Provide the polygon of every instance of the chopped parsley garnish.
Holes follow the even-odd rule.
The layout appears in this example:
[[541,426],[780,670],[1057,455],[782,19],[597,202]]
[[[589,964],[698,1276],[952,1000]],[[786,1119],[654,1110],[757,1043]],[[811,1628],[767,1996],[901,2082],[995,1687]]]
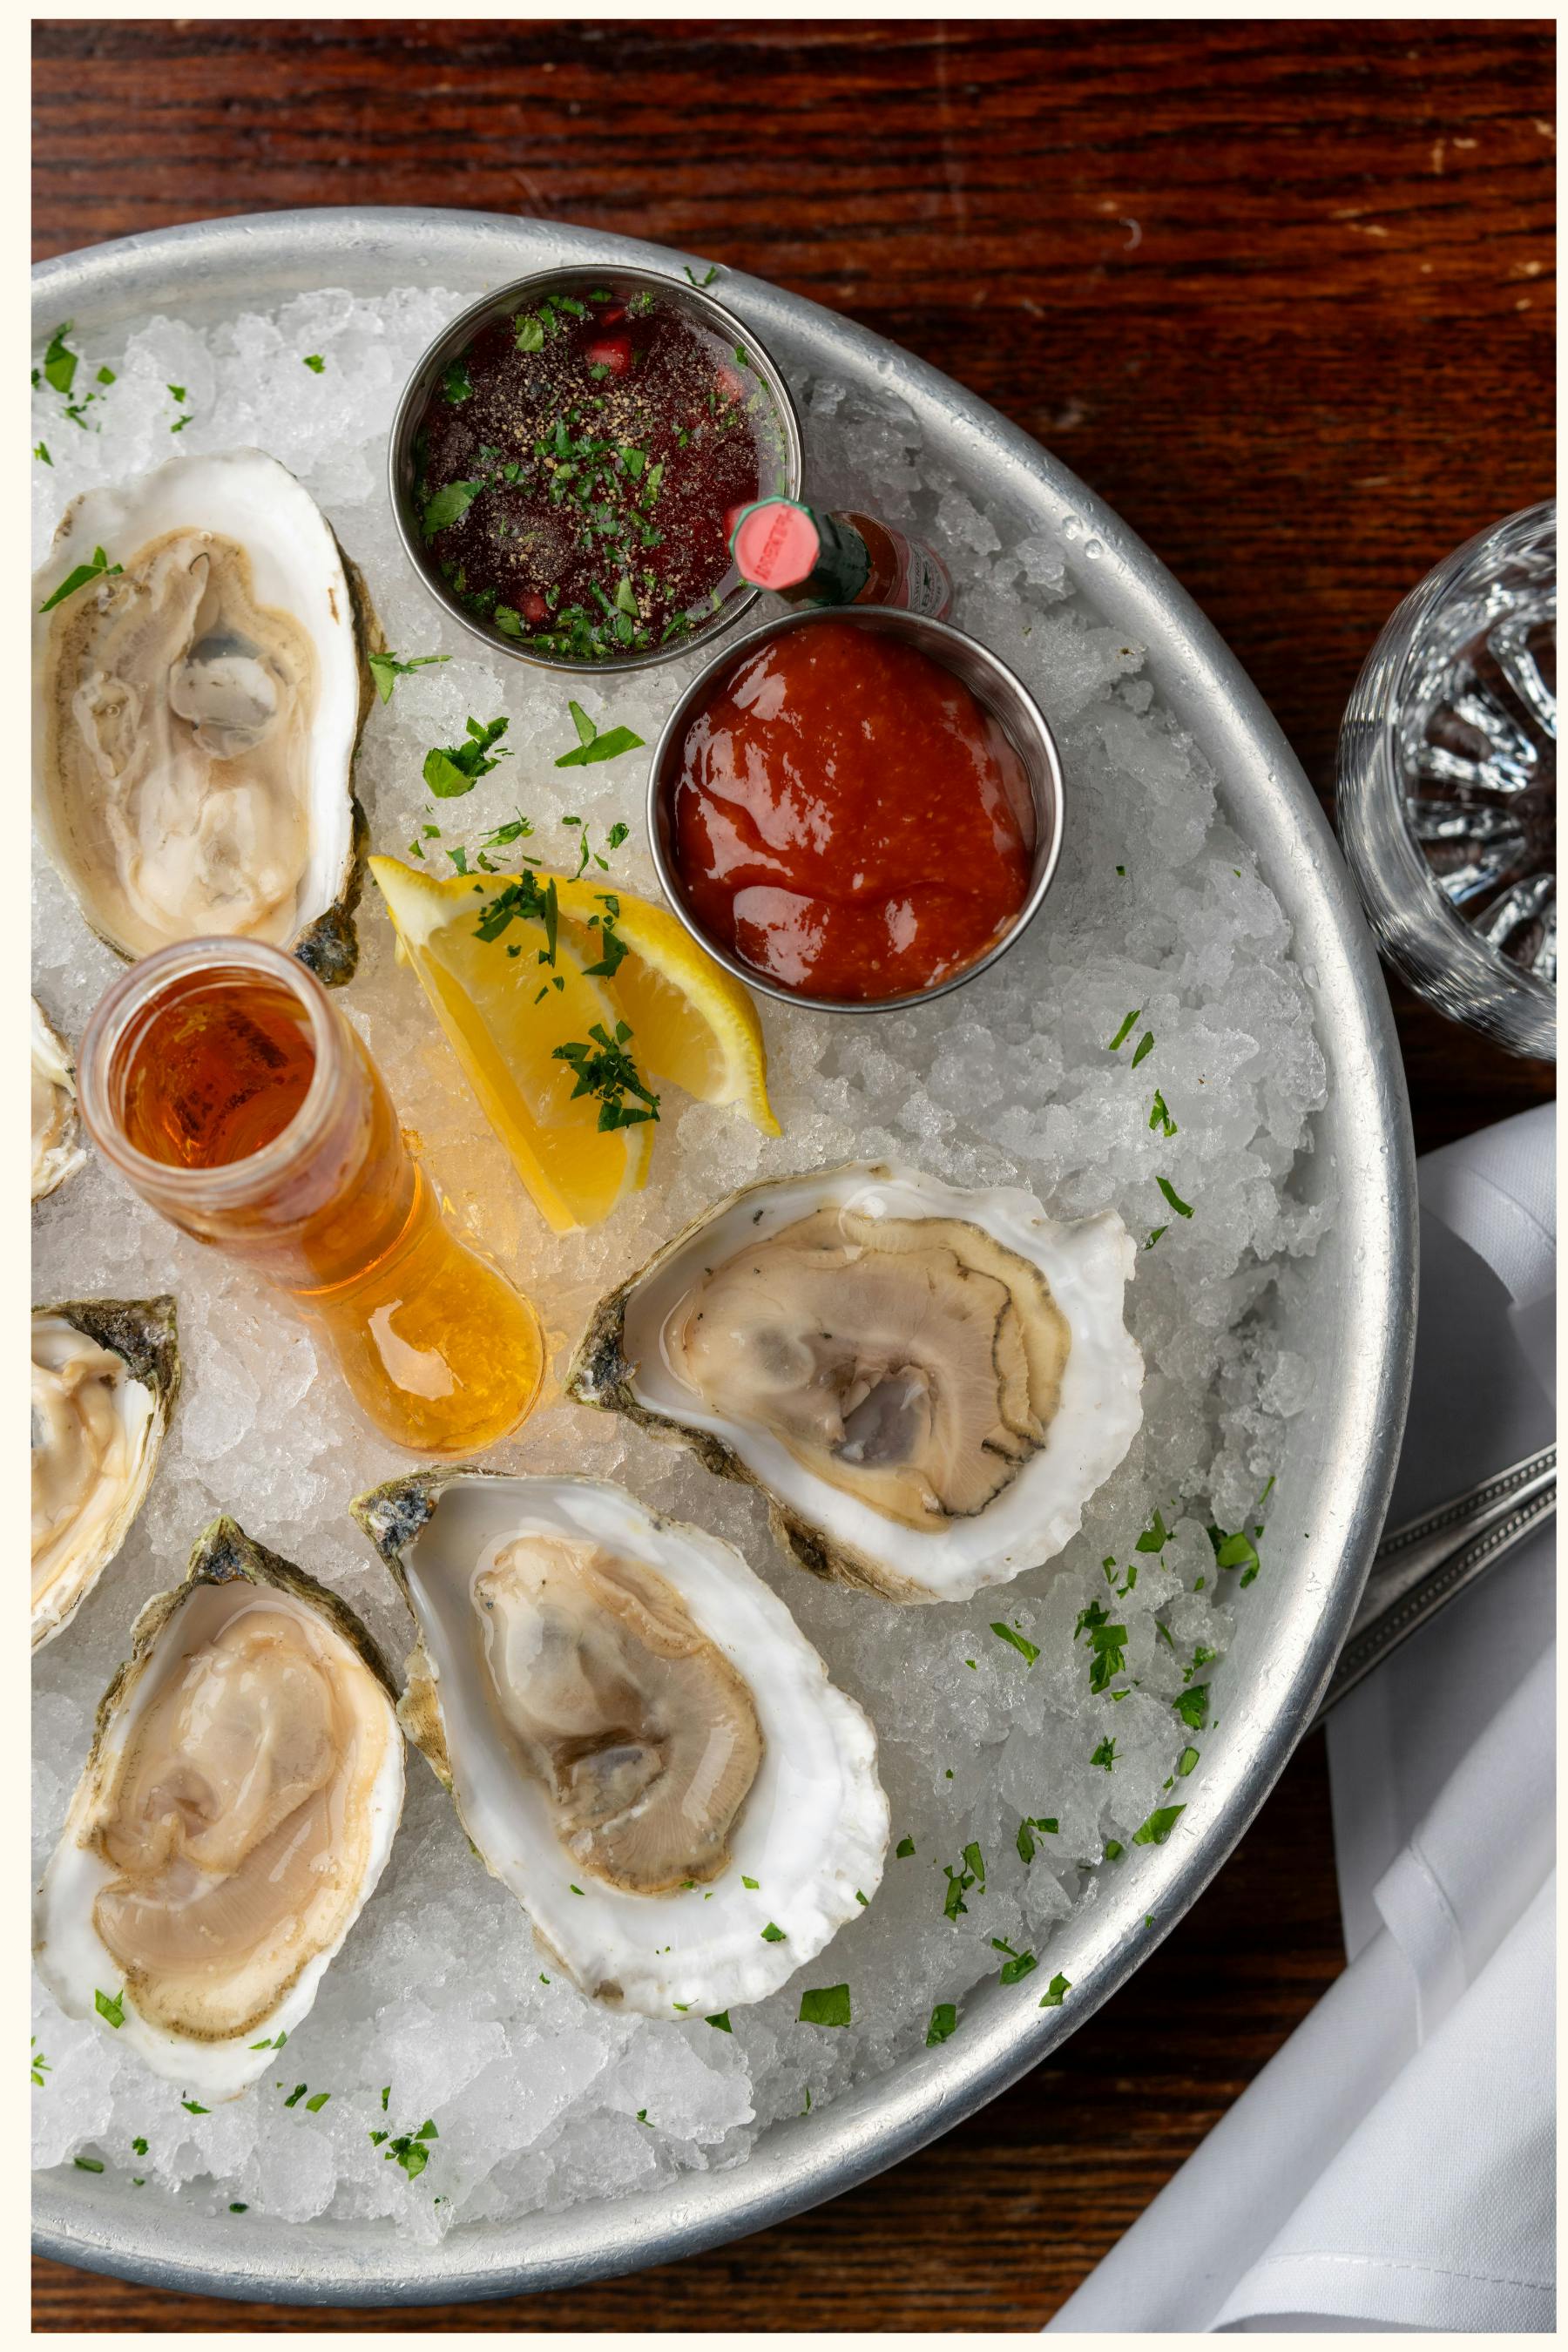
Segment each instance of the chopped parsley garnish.
[[1115,1035],[1109,1043],[1107,1049],[1114,1053],[1123,1045],[1141,1017],[1141,1008],[1136,1008],[1127,1013]]
[[963,1849],[963,1861],[980,1887],[984,1892],[986,1875],[985,1865],[981,1849],[977,1843],[970,1843]]
[[327,2103],[331,2095],[330,2092],[322,2092],[311,2095],[305,2102],[307,2112],[319,2113]]
[[595,721],[574,699],[568,704],[579,740],[572,750],[555,759],[554,765],[558,768],[578,767],[607,761],[632,749],[644,747],[645,739],[622,725],[601,734]]
[[132,2151],[140,2157],[145,2156],[149,2149],[149,2144],[145,2137],[138,2136],[132,2140]]
[[580,1896],[584,1896],[584,1890],[574,1883],[570,1883],[570,1891]]
[[1005,1964],[1001,1969],[999,1980],[1005,1986],[1016,1983],[1036,1969],[1037,1963],[1033,1951],[1016,1951],[1005,1939],[994,1937],[991,1940],[993,1948],[1005,1955]]
[[471,397],[473,389],[464,359],[460,356],[449,363],[443,373],[442,387],[444,397],[449,404],[458,404]]
[[31,2037],[30,2069],[32,2084],[43,2088],[45,2074],[53,2069],[51,2063],[39,2049],[36,2036]]
[[647,2126],[647,2112],[645,2108],[637,2111],[636,2119],[643,2125]]
[[1136,1539],[1135,1549],[1145,1554],[1161,1552],[1169,1539],[1169,1531],[1157,1507],[1152,1513],[1148,1526]]
[[714,2029],[729,2033],[732,2032],[729,2012],[724,2011],[705,2017],[704,2021]]
[[[598,1131],[604,1132],[658,1118],[660,1097],[647,1090],[625,1048],[633,1033],[626,1022],[617,1022],[613,1039],[600,1023],[591,1026],[588,1042],[575,1041],[554,1047],[552,1057],[568,1062],[577,1077],[571,1100],[588,1095],[599,1098]],[[629,1093],[642,1108],[625,1101]]]
[[975,1883],[973,1877],[964,1870],[949,1865],[943,1865],[947,1886],[943,1907],[944,1916],[954,1921],[960,1914],[966,1914],[967,1906],[963,1899],[963,1893]]
[[955,2005],[952,2003],[940,2003],[933,2008],[928,2028],[926,2038],[926,2047],[935,2046],[946,2042],[956,2032],[957,2017]]
[[773,1923],[769,1922],[761,1932],[761,1938],[771,1943],[776,1943],[787,1940],[785,1933]]
[[32,453],[36,460],[41,461],[52,467],[53,460],[46,444],[42,440],[35,446]]
[[40,614],[47,613],[95,579],[121,575],[123,568],[120,563],[110,564],[103,547],[95,547],[91,561],[77,565],[39,608]]
[[1209,1699],[1209,1686],[1205,1684],[1194,1685],[1183,1691],[1173,1702],[1173,1708],[1184,1725],[1190,1729],[1200,1730],[1205,1727]]
[[195,2115],[204,2115],[211,2111],[207,2107],[191,2099],[183,2099],[180,2104],[186,2111]]
[[307,2094],[308,2086],[307,2083],[300,2083],[295,2086],[291,2093],[286,2097],[283,2103],[286,2107],[292,2108]]
[[243,2213],[248,2210],[248,2204],[244,2202],[236,2201],[230,2203],[228,2210],[234,2213]]
[[803,1990],[797,2021],[826,2027],[847,2027],[851,2022],[851,1998],[847,1983]]
[[910,1858],[916,1853],[915,1843],[911,1836],[906,1835],[900,1841],[895,1849],[895,1858]]
[[1041,1998],[1038,2005],[1042,2008],[1060,2006],[1067,1992],[1071,1990],[1070,1981],[1058,1972],[1053,1976],[1046,1992]]
[[1155,1041],[1152,1033],[1146,1031],[1140,1040],[1132,1056],[1131,1066],[1135,1069],[1153,1048]]
[[124,2023],[123,2004],[123,1989],[110,1996],[95,1988],[94,2003],[96,2012],[112,2027],[118,2030]]
[[860,1889],[856,1889],[856,1898],[858,1904],[864,1907],[868,1907],[868,1899]]
[[426,540],[461,519],[486,486],[482,479],[457,480],[437,490],[426,502],[421,519],[421,528]]
[[1143,1246],[1145,1250],[1152,1250],[1168,1229],[1168,1225],[1163,1224],[1152,1230]]
[[1132,1842],[1136,1844],[1164,1844],[1181,1814],[1185,1809],[1184,1805],[1176,1805],[1154,1810],[1134,1833]]
[[73,2159],[76,2168],[95,2174],[102,2174],[105,2169],[104,2163],[99,2159],[87,2158],[78,2155]]
[[742,1883],[744,1887],[752,1891],[757,1891],[760,1883],[754,1879],[742,1874]]
[[1116,1742],[1114,1738],[1102,1738],[1089,1759],[1090,1766],[1102,1768],[1109,1771],[1114,1769],[1116,1759]]
[[717,266],[710,264],[702,278],[698,278],[689,264],[682,265],[690,285],[702,290],[715,281],[720,273]]
[[287,2031],[280,2030],[275,2037],[260,2040],[248,2046],[253,2050],[263,2050],[271,2048],[281,2049],[288,2040]]
[[1244,1587],[1254,1581],[1259,1571],[1260,1559],[1252,1539],[1242,1529],[1227,1535],[1212,1524],[1208,1531],[1217,1566],[1222,1570],[1243,1570],[1239,1583]]
[[803,2116],[810,2112],[812,2104],[812,2097],[809,2086],[805,2090],[804,2105],[801,2112]]
[[432,748],[426,755],[422,772],[425,783],[436,798],[454,798],[469,793],[479,779],[492,771],[510,751],[490,750],[508,730],[509,720],[503,716],[483,725],[469,716],[467,721],[467,740],[457,746]]
[[323,356],[319,354],[303,355],[301,363],[313,373],[319,375],[323,372],[326,363]]
[[384,2160],[396,2162],[405,2171],[410,2180],[417,2179],[428,2162],[428,2150],[425,2143],[439,2137],[433,2120],[426,2118],[416,2133],[402,2135],[393,2139],[384,2151]]
[[1168,1140],[1179,1132],[1176,1122],[1171,1118],[1162,1092],[1156,1088],[1148,1125],[1151,1130],[1160,1130]]
[[1109,1861],[1119,1861],[1122,1856],[1124,1850],[1121,1843],[1115,1840],[1110,1840],[1106,1843],[1104,1849],[1104,1858]]
[[366,658],[381,701],[384,705],[390,701],[397,677],[410,676],[420,667],[446,664],[452,657],[445,655],[402,659],[388,652],[372,652]]
[[1058,1817],[1025,1817],[1020,1820],[1016,1843],[1020,1858],[1026,1865],[1032,1862],[1036,1851],[1035,1832],[1053,1835],[1059,1833]]
[[47,348],[42,371],[44,378],[53,389],[67,397],[71,392],[79,355],[70,350],[65,340],[72,330],[72,321],[67,320],[55,330]]
[[1200,1752],[1195,1747],[1188,1746],[1183,1751],[1176,1767],[1176,1777],[1187,1777],[1200,1760]]
[[1156,1178],[1158,1187],[1170,1207],[1180,1216],[1190,1219],[1194,1213],[1194,1209],[1180,1197],[1168,1179],[1162,1175]]
[[1032,1666],[1039,1655],[1039,1648],[1016,1630],[1000,1622],[994,1622],[989,1626],[994,1634],[1017,1651],[1024,1658],[1026,1665]]

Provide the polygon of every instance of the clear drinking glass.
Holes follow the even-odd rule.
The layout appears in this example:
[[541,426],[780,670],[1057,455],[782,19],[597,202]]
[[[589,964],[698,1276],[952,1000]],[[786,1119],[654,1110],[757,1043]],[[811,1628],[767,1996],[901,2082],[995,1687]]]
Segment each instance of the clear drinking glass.
[[1461,547],[1413,590],[1390,619],[1361,673],[1342,728],[1338,754],[1338,821],[1341,838],[1382,950],[1415,989],[1445,1013],[1521,1055],[1555,1058],[1555,501],[1511,516]]

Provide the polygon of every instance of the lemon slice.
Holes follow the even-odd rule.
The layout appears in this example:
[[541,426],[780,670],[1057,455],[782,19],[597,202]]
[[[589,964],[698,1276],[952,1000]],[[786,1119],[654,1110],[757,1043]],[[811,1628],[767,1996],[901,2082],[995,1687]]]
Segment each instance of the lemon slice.
[[587,879],[557,878],[558,904],[585,950],[584,960],[589,966],[605,960],[599,926],[609,912],[615,932],[630,952],[622,958],[608,983],[634,1035],[639,1067],[704,1102],[736,1106],[765,1135],[782,1132],[767,1097],[765,1049],[756,1008],[748,992],[700,948],[671,912],[647,900]]
[[561,923],[552,960],[542,921],[515,918],[498,940],[477,937],[479,916],[510,877],[429,877],[386,856],[369,859],[399,939],[477,1096],[536,1204],[555,1232],[597,1223],[628,1192],[645,1184],[656,1127],[652,1121],[600,1130],[598,1100],[590,1094],[573,1098],[576,1079],[569,1063],[554,1058],[557,1045],[587,1041],[595,1024],[612,1036],[625,1013],[615,992],[583,968],[602,958],[597,934]]

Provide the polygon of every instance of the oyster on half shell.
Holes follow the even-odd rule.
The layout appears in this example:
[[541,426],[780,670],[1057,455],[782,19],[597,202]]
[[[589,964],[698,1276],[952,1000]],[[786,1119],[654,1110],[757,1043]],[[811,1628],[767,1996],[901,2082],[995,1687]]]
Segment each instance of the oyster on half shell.
[[31,1000],[31,1032],[32,1198],[35,1202],[53,1192],[83,1166],[87,1154],[79,1141],[77,1114],[75,1068],[67,1045],[47,1019],[36,997]]
[[220,1517],[199,1538],[184,1583],[149,1601],[134,1623],[132,1654],[105,1693],[91,1748],[35,1905],[35,1955],[39,1973],[68,2016],[90,2019],[110,2002],[116,2042],[202,2101],[231,2099],[274,2064],[278,2037],[295,2031],[385,1864],[404,1802],[404,1755],[392,1686],[380,1656],[357,1618],[334,1594]]
[[803,1567],[904,1602],[959,1600],[1054,1558],[1078,1531],[1087,1500],[1122,1459],[1140,1424],[1142,1360],[1121,1318],[1134,1245],[1114,1213],[1059,1224],[1023,1191],[961,1192],[913,1170],[850,1166],[749,1186],[694,1223],[596,1308],[568,1374],[570,1393],[693,1448],[710,1469],[763,1487],[779,1540]]
[[355,1501],[352,1510],[389,1566],[419,1626],[399,1717],[450,1793],[476,1852],[530,1913],[540,1947],[593,1999],[652,2016],[708,2013],[765,1999],[858,1915],[879,1885],[889,1826],[869,1720],[837,1686],[785,1608],[728,1544],[697,1528],[659,1518],[618,1486],[588,1479],[458,1471],[398,1479]]
[[33,1309],[31,1391],[32,1564],[31,1643],[35,1650],[63,1630],[120,1549],[148,1491],[181,1381],[175,1302],[166,1296],[142,1301],[85,1300]]
[[[34,583],[34,816],[41,840],[98,936],[127,961],[187,938],[236,935],[290,948],[329,985],[349,979],[358,958],[353,921],[367,830],[351,782],[356,745],[374,692],[365,656],[381,640],[362,582],[310,496],[284,467],[257,449],[174,458],[129,486],[91,489],[71,502]],[[70,574],[85,564],[92,576],[53,604]]]

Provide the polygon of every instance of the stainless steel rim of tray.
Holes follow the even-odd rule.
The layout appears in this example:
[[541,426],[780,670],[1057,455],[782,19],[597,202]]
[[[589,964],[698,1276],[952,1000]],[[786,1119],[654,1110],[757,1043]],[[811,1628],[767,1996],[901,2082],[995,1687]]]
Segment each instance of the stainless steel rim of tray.
[[[205,2218],[149,2189],[131,2198],[97,2175],[48,2173],[35,2183],[36,2244],[44,2254],[157,2285],[275,2302],[395,2305],[563,2287],[661,2263],[767,2227],[849,2189],[939,2136],[1035,2066],[1123,1983],[1191,1905],[1235,1846],[1311,1718],[1352,1617],[1384,1518],[1405,1415],[1415,1308],[1415,1178],[1407,1099],[1387,997],[1372,943],[1327,824],[1280,730],[1223,640],[1150,551],[1058,459],[946,376],[862,328],[758,278],[726,271],[720,289],[781,359],[908,402],[937,455],[1012,521],[1062,533],[1074,579],[1105,616],[1137,633],[1158,693],[1213,762],[1228,815],[1249,842],[1293,924],[1297,954],[1312,987],[1330,1087],[1304,1183],[1337,1182],[1338,1219],[1314,1261],[1309,1298],[1287,1312],[1282,1333],[1311,1365],[1313,1402],[1298,1420],[1271,1509],[1272,1544],[1215,1685],[1224,1731],[1193,1783],[1180,1834],[1131,1855],[1053,1939],[1047,1959],[1073,1986],[1061,2008],[1041,2011],[1033,1981],[970,1995],[961,2032],[805,2118],[773,2125],[736,2169],[689,2175],[629,2198],[453,2231],[438,2247],[415,2247],[390,2224]],[[35,324],[41,337],[67,317],[89,339],[163,311],[203,318],[329,286],[367,295],[417,282],[470,294],[533,268],[598,258],[673,270],[708,258],[569,226],[451,210],[336,208],[216,220],[116,241],[42,264],[35,273]]]

